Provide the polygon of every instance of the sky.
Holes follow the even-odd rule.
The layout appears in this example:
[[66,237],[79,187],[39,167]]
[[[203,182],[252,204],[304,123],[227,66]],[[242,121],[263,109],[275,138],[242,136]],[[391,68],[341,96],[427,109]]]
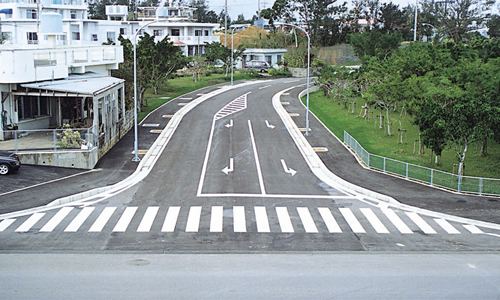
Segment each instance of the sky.
[[[228,11],[231,18],[236,19],[238,15],[243,14],[246,19],[250,19],[255,14],[258,9],[259,0],[227,0]],[[221,12],[225,5],[225,0],[207,0],[209,4],[210,10],[214,11],[218,14]],[[416,0],[392,0],[393,3],[398,5],[401,7],[406,7],[409,3],[414,4]],[[260,0],[261,9],[272,7],[274,0]],[[389,0],[381,0],[381,3],[392,2]],[[349,0],[346,0],[349,4],[353,1]],[[342,0],[338,0],[337,3],[342,3]],[[500,0],[496,0],[497,4],[500,3]]]

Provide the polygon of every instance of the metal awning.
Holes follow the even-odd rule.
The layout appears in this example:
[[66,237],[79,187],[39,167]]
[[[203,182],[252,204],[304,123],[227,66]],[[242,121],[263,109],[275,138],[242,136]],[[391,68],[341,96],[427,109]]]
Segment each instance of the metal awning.
[[13,13],[13,9],[1,9],[0,12],[0,14],[11,14]]
[[37,83],[22,84],[20,86],[31,90],[32,91],[21,92],[23,91],[12,92],[12,94],[21,95],[32,94],[34,90],[38,90],[38,95],[57,96],[84,96],[93,97],[125,81],[123,79],[107,76],[85,75],[87,74],[79,75],[71,74],[68,79],[61,80],[37,82]]

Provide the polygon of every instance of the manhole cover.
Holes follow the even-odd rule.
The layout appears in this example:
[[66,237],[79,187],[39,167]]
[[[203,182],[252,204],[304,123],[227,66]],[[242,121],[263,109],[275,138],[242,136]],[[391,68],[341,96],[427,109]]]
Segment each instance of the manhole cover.
[[145,259],[136,259],[129,262],[130,265],[139,266],[144,266],[150,264],[150,261]]

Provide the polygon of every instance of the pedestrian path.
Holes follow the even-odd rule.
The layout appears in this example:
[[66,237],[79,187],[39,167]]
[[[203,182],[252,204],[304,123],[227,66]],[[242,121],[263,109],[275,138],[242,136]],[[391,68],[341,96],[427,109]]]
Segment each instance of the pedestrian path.
[[411,234],[419,232],[426,235],[445,234],[453,235],[460,234],[480,234],[485,233],[475,225],[452,222],[445,219],[422,216],[414,212],[408,212],[386,208],[381,209],[370,207],[355,208],[307,207],[290,207],[280,206],[276,207],[256,206],[252,207],[238,206],[229,207],[217,206],[177,206],[161,207],[157,206],[141,207],[74,207],[68,206],[53,211],[36,213],[15,219],[0,219],[0,234],[15,233],[42,232],[49,233],[54,231],[99,233],[100,232],[161,232],[165,233],[180,232],[194,233],[199,232],[219,233],[224,232],[247,233],[324,233],[339,234],[344,233],[367,234]]

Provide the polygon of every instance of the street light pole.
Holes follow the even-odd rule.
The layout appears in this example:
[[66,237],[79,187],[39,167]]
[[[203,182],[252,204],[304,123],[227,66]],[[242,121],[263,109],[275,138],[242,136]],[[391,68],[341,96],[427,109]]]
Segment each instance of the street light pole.
[[302,28],[293,24],[286,23],[280,22],[275,22],[276,25],[280,25],[291,26],[297,28],[306,34],[308,42],[307,61],[307,81],[306,102],[306,127],[305,136],[309,136],[310,135],[309,130],[309,102],[310,80],[310,36],[308,32]]
[[159,20],[155,20],[144,25],[138,29],[134,35],[133,53],[134,55],[134,156],[132,160],[132,161],[137,162],[141,160],[138,156],[138,130],[137,125],[138,121],[137,112],[137,65],[136,52],[137,36],[140,31],[145,27],[149,25],[161,21]]
[[233,72],[234,67],[234,63],[233,59],[234,53],[234,30],[237,30],[235,29],[240,28],[244,26],[237,26],[233,28],[231,38],[231,86],[233,86],[233,76],[234,70]]
[[417,35],[417,23],[418,7],[418,0],[416,0],[415,14],[414,35],[414,42],[416,41]]

